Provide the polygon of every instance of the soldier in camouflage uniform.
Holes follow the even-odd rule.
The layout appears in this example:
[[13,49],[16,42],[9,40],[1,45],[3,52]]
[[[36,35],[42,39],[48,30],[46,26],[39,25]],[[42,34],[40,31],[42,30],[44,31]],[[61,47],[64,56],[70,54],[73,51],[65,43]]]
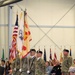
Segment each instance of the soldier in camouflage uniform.
[[35,75],[45,75],[46,71],[44,70],[46,70],[45,65],[45,61],[41,58],[42,56],[42,51],[37,51],[37,59],[35,63]]
[[22,70],[21,75],[35,75],[35,63],[36,57],[35,56],[36,50],[35,49],[31,49],[30,52],[30,56],[28,57],[23,58],[22,61],[23,65],[22,66]]
[[65,49],[63,51],[63,56],[64,54],[63,60],[61,65],[62,65],[61,69],[62,75],[69,75],[69,72],[68,71],[70,67],[72,64],[72,57],[70,56],[68,56],[69,50]]
[[13,62],[12,65],[12,69],[13,73],[12,71],[13,75],[20,75],[20,70],[19,72],[20,66],[20,62],[19,53],[18,55],[17,53],[16,58]]

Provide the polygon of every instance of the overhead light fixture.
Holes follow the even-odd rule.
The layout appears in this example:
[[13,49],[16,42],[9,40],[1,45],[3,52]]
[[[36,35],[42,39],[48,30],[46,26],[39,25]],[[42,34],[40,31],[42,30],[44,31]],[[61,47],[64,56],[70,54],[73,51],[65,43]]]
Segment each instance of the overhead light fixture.
[[11,4],[22,1],[23,0],[2,0],[4,1],[0,1],[0,7],[1,7]]

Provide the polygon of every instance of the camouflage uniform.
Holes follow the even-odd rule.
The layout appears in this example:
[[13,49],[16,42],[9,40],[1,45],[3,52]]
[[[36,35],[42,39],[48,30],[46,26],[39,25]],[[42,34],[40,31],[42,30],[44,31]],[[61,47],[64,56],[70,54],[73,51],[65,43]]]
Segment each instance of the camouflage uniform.
[[[20,70],[19,72],[20,66],[20,60],[19,56],[17,56],[12,65],[13,75],[20,75]],[[14,70],[15,69],[17,70]]]
[[[28,57],[24,58],[23,58],[22,62],[23,60],[22,71],[21,75],[35,75],[35,63],[36,57],[30,58],[31,57],[27,58]],[[27,72],[29,69],[30,73],[28,74]]]
[[46,71],[45,66],[45,61],[44,60],[40,58],[41,59],[36,60],[35,65],[35,75],[45,75],[45,71],[46,73],[45,69]]
[[21,75],[26,75],[27,67],[27,58],[22,58],[22,64],[23,62],[22,66],[21,70],[22,69]]
[[69,75],[69,72],[68,71],[70,67],[72,64],[72,57],[68,56],[70,57],[66,56],[63,58],[63,61],[61,65],[62,65],[61,69],[62,75]]

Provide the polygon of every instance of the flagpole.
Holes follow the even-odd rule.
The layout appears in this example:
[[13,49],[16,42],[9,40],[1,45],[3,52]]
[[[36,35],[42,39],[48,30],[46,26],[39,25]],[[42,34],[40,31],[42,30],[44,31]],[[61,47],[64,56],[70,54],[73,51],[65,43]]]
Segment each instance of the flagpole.
[[9,59],[9,55],[11,44],[12,32],[12,7],[14,7],[9,5],[8,8],[8,57]]

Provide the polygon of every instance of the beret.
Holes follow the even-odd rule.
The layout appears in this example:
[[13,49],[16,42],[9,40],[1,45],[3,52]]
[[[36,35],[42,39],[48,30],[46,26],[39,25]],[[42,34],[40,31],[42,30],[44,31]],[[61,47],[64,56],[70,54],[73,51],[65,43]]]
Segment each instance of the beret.
[[36,52],[36,50],[34,49],[30,49],[30,53],[32,51]]
[[1,61],[4,62],[6,61],[2,59]]
[[41,53],[42,55],[43,52],[38,50],[37,53]]
[[69,52],[69,50],[65,49],[62,51]]

